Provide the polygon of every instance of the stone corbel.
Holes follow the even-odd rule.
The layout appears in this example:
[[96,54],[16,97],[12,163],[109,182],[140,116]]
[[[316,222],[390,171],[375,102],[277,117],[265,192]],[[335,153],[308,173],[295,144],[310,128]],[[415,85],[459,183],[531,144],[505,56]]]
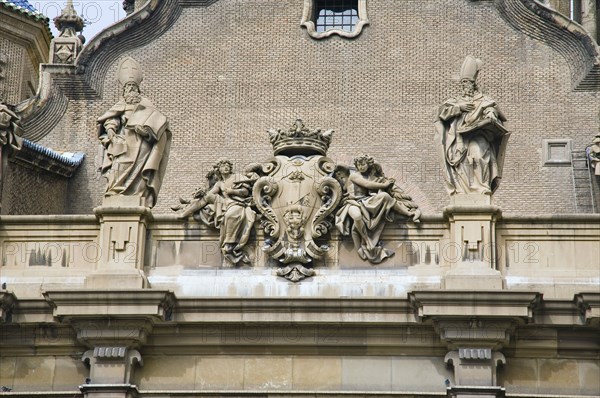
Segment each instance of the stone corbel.
[[135,367],[136,365],[143,366],[142,358],[139,351],[122,346],[101,346],[87,351],[83,354],[82,361],[90,367],[90,376],[87,384],[104,384],[108,385],[123,384],[131,384]]
[[[539,303],[541,297],[540,293],[504,291],[441,291],[425,291],[409,293],[409,298],[421,321],[425,323],[432,323],[441,340],[449,350],[444,360],[449,365],[454,366],[455,386],[448,390],[448,395],[458,397],[497,397],[505,393],[497,385],[496,372],[497,366],[505,363],[505,356],[499,351],[508,344],[517,325],[526,323],[532,319],[535,306]],[[476,392],[470,393],[464,389],[473,386],[479,387]]]
[[582,293],[575,295],[575,299],[581,315],[582,319],[586,324],[597,327],[600,327],[600,293],[594,293]]
[[116,346],[123,346],[127,348],[136,348],[144,344],[147,337],[156,322],[171,320],[175,297],[172,292],[147,290],[114,291],[52,291],[42,293],[53,308],[53,316],[64,323],[70,324],[77,332],[78,339],[89,347]]
[[447,353],[443,362],[454,367],[455,384],[459,386],[497,386],[497,367],[506,363],[506,359],[501,352],[495,351],[488,347],[464,347],[457,350],[453,350]]

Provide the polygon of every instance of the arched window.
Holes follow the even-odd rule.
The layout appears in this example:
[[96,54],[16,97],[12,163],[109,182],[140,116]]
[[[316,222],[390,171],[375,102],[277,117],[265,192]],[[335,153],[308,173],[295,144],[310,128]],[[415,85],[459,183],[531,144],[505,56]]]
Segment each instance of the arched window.
[[302,21],[302,26],[306,27],[308,32],[311,37],[318,39],[330,36],[334,34],[344,37],[351,38],[359,35],[364,25],[368,24],[366,13],[366,0],[305,0]]

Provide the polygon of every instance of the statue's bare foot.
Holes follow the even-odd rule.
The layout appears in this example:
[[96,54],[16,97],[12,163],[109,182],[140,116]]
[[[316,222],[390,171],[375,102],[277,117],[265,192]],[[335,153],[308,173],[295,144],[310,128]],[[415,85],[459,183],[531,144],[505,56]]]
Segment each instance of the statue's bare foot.
[[184,220],[189,218],[191,214],[188,212],[184,211],[178,214],[177,213],[177,218],[183,220]]
[[418,208],[414,210],[412,217],[413,222],[416,223],[420,223],[420,219],[421,213],[420,208],[419,210]]

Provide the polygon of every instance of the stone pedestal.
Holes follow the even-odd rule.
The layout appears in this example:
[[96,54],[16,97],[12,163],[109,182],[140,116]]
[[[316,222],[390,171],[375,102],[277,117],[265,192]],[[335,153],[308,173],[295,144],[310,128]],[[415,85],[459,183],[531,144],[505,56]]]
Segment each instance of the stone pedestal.
[[104,199],[102,206],[95,208],[94,211],[100,222],[100,236],[99,243],[100,259],[98,263],[96,272],[86,278],[86,287],[96,289],[102,288],[119,289],[136,289],[148,287],[148,283],[143,271],[145,252],[146,232],[148,223],[153,219],[150,209],[143,205],[145,199],[135,196],[111,196]]
[[500,208],[490,204],[491,198],[487,195],[456,195],[450,198],[453,204],[444,209],[444,214],[450,224],[450,236],[449,247],[441,251],[444,256],[443,261],[451,267],[445,276],[444,284],[446,289],[473,290],[490,290],[503,288],[503,279],[500,272],[496,270],[495,224],[501,213]]

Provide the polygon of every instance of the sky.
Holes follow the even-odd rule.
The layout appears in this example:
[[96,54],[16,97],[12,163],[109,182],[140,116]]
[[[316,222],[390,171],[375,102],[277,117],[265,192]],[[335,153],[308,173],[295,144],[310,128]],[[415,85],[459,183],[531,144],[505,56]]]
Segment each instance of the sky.
[[[125,17],[125,13],[122,7],[122,0],[73,0],[74,7],[78,14],[82,16],[86,22],[83,33],[88,43],[95,35],[108,26]],[[58,36],[58,33],[54,25],[53,18],[60,14],[66,3],[66,0],[29,0],[29,3],[40,12],[50,18],[50,27],[54,36]]]

